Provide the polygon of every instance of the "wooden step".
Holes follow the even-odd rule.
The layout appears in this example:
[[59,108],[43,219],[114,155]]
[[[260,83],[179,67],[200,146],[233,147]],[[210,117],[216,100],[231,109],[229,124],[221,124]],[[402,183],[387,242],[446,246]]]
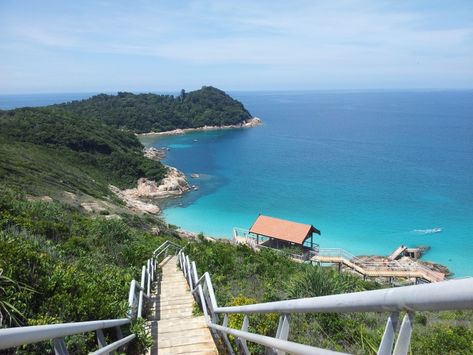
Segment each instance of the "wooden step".
[[152,308],[154,317],[160,320],[153,320],[157,323],[152,328],[153,336],[157,341],[157,347],[153,348],[159,354],[218,354],[210,332],[206,324],[203,316],[192,316],[195,302],[182,272],[176,265],[176,256],[168,259],[168,264],[162,264],[160,281],[153,290],[153,296],[155,300]]

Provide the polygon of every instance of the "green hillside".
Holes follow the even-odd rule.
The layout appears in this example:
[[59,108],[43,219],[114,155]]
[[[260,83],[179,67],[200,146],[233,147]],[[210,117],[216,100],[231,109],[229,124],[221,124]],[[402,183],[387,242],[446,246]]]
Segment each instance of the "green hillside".
[[56,106],[80,116],[98,119],[112,126],[122,129],[130,130],[137,133],[172,130],[178,128],[194,128],[209,125],[216,126],[240,124],[252,116],[240,102],[232,98],[223,91],[210,86],[205,86],[198,90],[187,93],[182,91],[180,96],[148,94],[137,94],[121,92],[116,95],[101,94],[84,100],[67,103]]
[[[157,236],[146,231],[146,225],[158,226],[166,232],[167,238],[173,237],[174,241],[180,243],[179,239],[158,220],[153,217],[122,216],[122,219],[108,219],[104,216],[90,216],[73,207],[55,202],[28,201],[25,195],[15,189],[0,186],[0,321],[0,328],[22,325],[36,325],[75,321],[83,321],[125,317],[127,310],[127,297],[131,278],[139,279],[142,264],[157,246],[166,239],[161,236]],[[71,354],[83,354],[96,347],[96,342],[93,336],[73,336],[66,339]],[[0,354],[52,354],[52,346],[48,341]],[[147,342],[146,337],[140,337],[129,352],[138,354],[138,348]]]
[[54,193],[60,190],[72,192],[82,192],[97,197],[109,195],[108,184],[112,184],[122,188],[135,186],[137,178],[145,177],[159,181],[167,171],[162,164],[143,157],[142,146],[134,134],[122,131],[91,118],[81,117],[58,108],[24,108],[7,111],[0,111],[0,182],[20,187],[26,191],[36,195]]
[[[109,183],[122,188],[135,186],[138,177],[160,180],[167,171],[162,164],[143,157],[141,144],[134,134],[118,128],[140,131],[181,128],[206,124],[233,124],[250,116],[241,104],[233,100],[226,104],[228,96],[215,88],[204,89],[176,98],[149,94],[145,95],[121,94],[117,96],[100,95],[85,101],[40,108],[25,108],[0,112],[0,327],[115,318],[126,315],[126,301],[130,279],[140,277],[139,267],[159,244],[168,238],[182,245],[189,243],[158,217],[148,215],[138,215],[126,209],[108,189]],[[379,284],[363,281],[354,275],[340,274],[334,269],[318,267],[293,261],[287,255],[268,250],[257,253],[246,246],[235,246],[223,241],[209,242],[199,238],[191,242],[186,249],[199,268],[199,275],[206,271],[211,274],[219,306],[235,305],[332,294],[379,288]],[[375,354],[384,329],[387,314],[304,314],[291,317],[290,340],[357,354]],[[416,313],[411,351],[416,354],[473,354],[473,312]],[[88,196],[109,202],[121,210],[113,216],[86,213],[78,205],[64,202],[64,192]],[[269,314],[250,318],[250,331],[273,336],[277,326],[277,316]],[[94,335],[66,337],[70,353],[84,353],[96,346]],[[9,354],[52,353],[51,343],[45,342],[5,352]],[[149,343],[142,324],[133,324],[133,331],[140,335],[127,352],[136,354]],[[240,328],[243,318],[239,315],[232,315],[229,320],[230,327]],[[250,344],[251,353],[264,354],[262,347]],[[175,114],[177,107],[184,112],[193,112],[193,117]],[[30,195],[53,197],[44,201],[35,201]],[[150,113],[154,110],[167,113],[157,118]],[[216,115],[223,106],[227,115]]]

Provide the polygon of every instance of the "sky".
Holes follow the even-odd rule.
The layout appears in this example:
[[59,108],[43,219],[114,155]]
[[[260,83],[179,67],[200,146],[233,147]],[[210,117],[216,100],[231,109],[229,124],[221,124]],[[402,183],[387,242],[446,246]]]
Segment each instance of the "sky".
[[219,0],[185,1],[135,0],[131,1],[107,0],[0,0],[0,94],[22,93],[144,91],[172,91],[182,89],[191,90],[209,84],[225,90],[319,90],[382,89],[454,89],[473,88],[473,0],[384,0],[269,1],[245,0],[233,1]]

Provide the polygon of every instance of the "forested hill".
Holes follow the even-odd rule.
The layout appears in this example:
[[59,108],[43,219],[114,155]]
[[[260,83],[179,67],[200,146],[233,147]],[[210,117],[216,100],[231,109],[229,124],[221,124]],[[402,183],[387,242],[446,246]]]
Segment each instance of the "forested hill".
[[210,86],[205,86],[198,90],[187,93],[182,90],[180,96],[150,94],[136,94],[124,92],[120,92],[116,95],[110,95],[102,94],[94,96],[88,99],[61,104],[56,106],[83,117],[99,119],[117,128],[129,130],[138,133],[165,131],[180,128],[193,128],[207,126],[237,125],[252,117],[246,108],[238,101],[231,97],[223,91]]
[[53,193],[59,191],[80,192],[99,197],[110,194],[108,183],[122,188],[134,187],[138,178],[145,177],[158,181],[164,176],[166,169],[161,163],[145,158],[142,152],[142,146],[135,135],[107,125],[100,121],[78,116],[58,108],[46,107],[48,108],[25,108],[6,111],[0,111],[0,184],[15,185],[26,191],[35,195]]

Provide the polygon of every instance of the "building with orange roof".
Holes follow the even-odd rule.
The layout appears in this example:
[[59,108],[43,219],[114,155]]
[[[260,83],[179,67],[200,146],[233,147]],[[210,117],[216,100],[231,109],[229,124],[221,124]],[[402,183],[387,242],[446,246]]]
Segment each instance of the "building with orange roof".
[[304,250],[305,249],[315,250],[318,246],[314,241],[314,233],[321,234],[319,230],[312,225],[299,223],[272,217],[261,215],[260,214],[249,230],[250,233],[256,236],[256,245],[260,245],[278,249],[299,246]]

